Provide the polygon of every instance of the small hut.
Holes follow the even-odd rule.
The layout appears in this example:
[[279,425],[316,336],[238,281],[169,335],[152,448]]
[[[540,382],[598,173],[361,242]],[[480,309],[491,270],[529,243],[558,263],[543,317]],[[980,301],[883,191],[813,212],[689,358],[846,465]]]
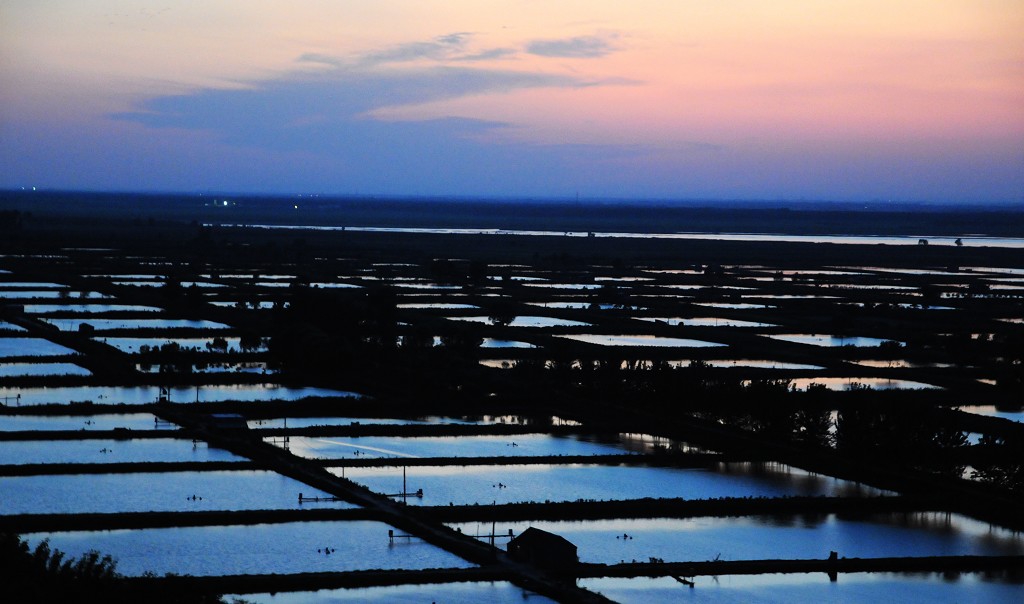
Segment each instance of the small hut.
[[557,535],[534,527],[530,527],[508,543],[507,550],[511,558],[518,561],[530,563],[543,568],[556,570],[572,568],[578,563],[577,547],[566,539]]

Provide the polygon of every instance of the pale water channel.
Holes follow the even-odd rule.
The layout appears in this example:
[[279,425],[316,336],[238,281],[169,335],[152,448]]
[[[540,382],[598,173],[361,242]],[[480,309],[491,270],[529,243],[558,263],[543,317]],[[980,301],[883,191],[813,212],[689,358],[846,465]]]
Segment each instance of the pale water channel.
[[[719,464],[713,469],[688,469],[570,464],[563,465],[537,464],[509,466],[416,466],[405,469],[408,493],[423,489],[423,498],[411,497],[407,503],[418,505],[471,505],[476,504],[592,500],[623,500],[641,498],[673,498],[700,499],[730,497],[833,496],[878,495],[879,490],[837,479],[819,476],[783,466],[771,466],[779,470],[751,464]],[[367,468],[330,468],[331,473],[348,478],[377,492],[390,495],[402,492],[403,467],[371,467]]]
[[[298,493],[308,496],[327,495],[305,484],[270,471],[207,471],[203,472],[177,472],[80,475],[48,475],[0,477],[0,493],[4,494],[4,514],[63,514],[170,511],[244,510],[273,509],[299,509]],[[351,508],[355,505],[345,502],[320,502],[318,506]]]
[[225,324],[211,321],[201,320],[169,319],[138,319],[132,318],[114,319],[86,318],[66,319],[49,318],[41,320],[55,326],[62,331],[79,331],[84,323],[99,331],[120,329],[127,330],[143,329],[147,330],[160,329],[200,329],[209,330],[230,328]]
[[305,572],[338,572],[380,569],[470,568],[472,564],[453,554],[417,539],[389,543],[388,531],[394,528],[382,522],[353,520],[330,522],[313,521],[239,526],[188,527],[102,531],[77,531],[29,534],[24,536],[31,546],[48,537],[51,546],[76,557],[94,549],[110,555],[117,560],[117,570],[124,575],[137,576],[149,571],[159,574],[171,573],[207,576],[242,574],[283,574]]

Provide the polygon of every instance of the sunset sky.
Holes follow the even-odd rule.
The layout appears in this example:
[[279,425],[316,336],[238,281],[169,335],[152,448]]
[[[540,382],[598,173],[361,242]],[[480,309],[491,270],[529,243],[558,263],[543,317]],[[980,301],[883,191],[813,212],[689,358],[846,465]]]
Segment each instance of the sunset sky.
[[578,1],[203,0],[0,0],[0,188],[99,189],[154,191],[530,197],[941,201],[1024,203],[1024,3],[1019,0],[690,0]]

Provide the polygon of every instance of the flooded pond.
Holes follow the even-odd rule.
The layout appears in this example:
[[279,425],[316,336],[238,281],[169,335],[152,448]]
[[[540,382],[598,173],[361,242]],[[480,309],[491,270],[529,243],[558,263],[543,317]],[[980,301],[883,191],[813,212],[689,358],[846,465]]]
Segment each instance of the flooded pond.
[[993,405],[970,405],[958,407],[961,411],[1006,419],[1017,422],[1024,422],[1024,409],[1013,410],[1007,409],[1000,409]]
[[225,324],[211,321],[199,320],[167,319],[43,319],[44,322],[54,325],[62,331],[79,331],[82,324],[87,324],[99,331],[121,329],[225,329],[231,327]]
[[103,294],[96,292],[91,292],[60,290],[0,290],[0,299],[113,299],[113,296]]
[[537,348],[537,346],[527,342],[507,340],[488,338],[484,338],[480,348]]
[[61,356],[78,354],[77,351],[41,338],[27,337],[6,337],[0,339],[0,358],[28,356]]
[[430,309],[453,310],[460,310],[477,309],[480,307],[472,304],[456,303],[403,303],[395,305],[398,309]]
[[[389,545],[388,530],[395,530],[385,523],[373,521],[324,522],[313,521],[247,526],[220,526],[98,531],[76,531],[25,535],[31,547],[48,537],[51,546],[77,557],[94,548],[116,559],[118,572],[130,576],[137,576],[149,571],[160,575],[170,573],[200,576],[313,572],[338,572],[379,569],[470,568],[472,564],[455,555],[420,540]],[[326,547],[332,550],[329,555],[322,552]]]
[[[617,519],[607,520],[498,522],[495,534],[506,534],[510,528],[516,536],[531,526],[560,535],[576,545],[581,562],[611,564],[660,558],[668,562],[701,561],[714,559],[731,560],[761,559],[767,557],[766,544],[770,544],[770,557],[780,559],[824,559],[832,550],[847,558],[860,557],[977,556],[1021,555],[1024,551],[1024,538],[1007,530],[995,529],[962,516],[952,516],[948,522],[945,514],[901,514],[873,516],[862,519],[844,519],[829,514],[821,516],[779,516],[705,517],[681,519]],[[480,523],[451,524],[468,534],[490,534],[490,522],[482,531]]]
[[421,458],[426,457],[456,457],[598,455],[621,454],[625,452],[622,448],[568,437],[561,437],[544,434],[523,434],[511,436],[406,437],[290,437],[290,449],[293,454],[303,457],[332,459],[378,457],[390,458],[399,457]]
[[[28,405],[52,403],[63,404],[78,402],[137,405],[156,402],[160,394],[160,386],[119,387],[83,386],[79,387],[31,388],[0,388],[0,398],[21,395],[20,405]],[[309,387],[301,388],[291,388],[273,384],[241,384],[237,385],[207,385],[199,387],[170,387],[170,402],[192,402],[296,400],[308,397],[358,397],[362,395],[351,392]]]
[[49,314],[56,313],[79,314],[99,314],[113,312],[162,312],[162,308],[152,306],[108,304],[28,304],[23,307],[26,314]]
[[[267,509],[299,509],[298,494],[327,496],[308,485],[269,471],[209,471],[86,475],[55,475],[0,477],[0,492],[4,492],[4,513],[9,514],[63,514],[165,511],[240,510]],[[351,508],[355,505],[345,502],[320,502],[318,506]]]
[[[764,336],[766,337],[784,341],[826,347],[840,347],[844,346],[865,347],[876,347],[890,340],[866,337],[853,337],[829,335],[807,334],[773,334]],[[898,346],[904,346],[904,343],[898,342]]]
[[333,590],[322,590],[314,592],[287,592],[258,594],[226,595],[225,600],[237,597],[253,604],[297,604],[396,603],[442,602],[446,604],[477,604],[481,602],[492,604],[521,604],[526,601],[532,604],[554,604],[555,601],[531,592],[527,592],[518,586],[505,582],[467,582],[462,583],[403,585]]
[[642,321],[666,324],[672,326],[718,327],[774,327],[774,324],[733,319],[714,317],[678,318],[638,317],[633,317],[634,319]]
[[6,321],[0,321],[0,330],[7,331],[24,332],[28,331],[25,328]]
[[[518,316],[506,325],[510,327],[587,327],[591,325],[584,322],[557,318],[536,316]],[[471,317],[446,317],[447,319],[455,321],[463,321],[488,324],[491,325],[499,324],[490,317],[480,316],[473,316]]]
[[695,577],[695,589],[689,589],[670,577],[625,579],[621,578],[581,579],[578,584],[623,604],[672,604],[684,601],[696,604],[783,604],[793,602],[827,602],[831,604],[874,604],[897,601],[906,604],[932,604],[938,602],[1017,602],[1024,590],[1020,584],[995,580],[976,574],[964,574],[951,577],[935,574],[858,573],[840,575],[836,583],[832,583],[824,573],[810,574],[785,574],[709,576]]
[[82,376],[93,375],[89,370],[72,363],[0,363],[0,377],[43,376],[61,376],[65,375]]
[[178,426],[163,421],[157,422],[154,415],[147,413],[134,413],[132,414],[103,414],[78,416],[10,415],[0,415],[0,431],[71,430],[111,430],[115,428],[127,428],[133,430],[141,430],[164,429],[177,430]]
[[[418,505],[468,505],[472,504],[591,500],[622,500],[647,497],[700,499],[722,497],[774,497],[790,495],[824,495],[879,494],[878,490],[835,479],[816,476],[794,469],[773,471],[747,464],[722,464],[719,469],[685,469],[574,464],[560,465],[539,464],[510,466],[418,466],[407,469],[407,484],[410,492],[423,489],[423,498],[410,497],[408,503]],[[331,472],[353,480],[379,493],[394,494],[402,491],[402,467],[377,468],[331,468]]]
[[662,347],[723,347],[728,345],[708,341],[689,339],[642,335],[615,335],[583,334],[581,335],[557,335],[556,337],[564,338],[594,344],[606,346]]
[[197,462],[216,461],[244,461],[245,459],[224,450],[209,447],[205,442],[171,438],[145,438],[137,439],[37,440],[0,442],[1,458],[5,464],[57,463],[116,463],[193,461]]
[[708,366],[718,368],[729,368],[736,367],[766,369],[801,370],[815,371],[824,369],[824,367],[818,365],[786,362],[770,360],[738,359],[726,359],[722,360],[710,360],[704,361]]

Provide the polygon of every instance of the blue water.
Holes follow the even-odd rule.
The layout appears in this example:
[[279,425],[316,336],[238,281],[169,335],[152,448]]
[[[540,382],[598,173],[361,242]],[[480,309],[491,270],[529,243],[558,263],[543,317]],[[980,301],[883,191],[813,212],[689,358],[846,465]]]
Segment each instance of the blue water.
[[252,594],[226,595],[227,602],[236,597],[255,604],[332,604],[377,602],[391,604],[420,604],[431,602],[450,604],[476,604],[485,602],[491,604],[554,604],[553,600],[537,594],[525,591],[521,588],[506,582],[471,582],[463,583],[408,585],[286,593],[268,594]]
[[[474,504],[591,500],[620,500],[649,497],[699,499],[725,497],[774,497],[790,495],[833,496],[856,494],[878,494],[877,490],[836,479],[825,478],[790,469],[781,469],[777,472],[754,468],[747,464],[721,465],[719,470],[587,465],[581,464],[559,465],[538,464],[515,466],[414,466],[406,469],[407,488],[411,492],[422,489],[425,497],[408,499],[409,504],[423,505]],[[396,467],[378,468],[331,468],[332,474],[342,475],[379,493],[393,494],[402,492],[403,469]]]
[[[437,547],[419,540],[389,544],[388,531],[394,529],[387,524],[371,521],[342,521],[338,522],[299,522],[245,526],[225,526],[42,533],[24,535],[31,547],[45,538],[50,538],[50,546],[77,557],[94,548],[116,559],[118,572],[132,577],[145,572],[187,574],[199,576],[312,572],[338,572],[379,569],[469,568],[472,564]],[[333,550],[329,555],[322,552],[325,548]]]
[[688,588],[670,577],[625,579],[609,578],[579,580],[578,584],[622,604],[664,604],[684,602],[694,604],[790,604],[794,602],[817,602],[833,604],[872,604],[891,603],[910,604],[969,603],[988,604],[1021,602],[1024,597],[1024,585],[1012,583],[986,580],[982,575],[967,574],[951,579],[935,574],[856,573],[840,575],[837,582],[831,583],[825,574],[781,574],[745,576],[695,577],[696,588]]
[[75,440],[39,440],[11,441],[0,443],[0,464],[54,463],[111,463],[193,461],[197,462],[216,461],[240,461],[245,459],[221,449],[211,448],[204,442],[197,442],[187,439],[163,438],[148,438],[144,439],[115,440],[101,439]]
[[[66,514],[156,511],[245,510],[258,509],[299,509],[298,495],[327,495],[305,484],[269,471],[209,471],[205,472],[178,472],[78,475],[53,475],[0,477],[0,491],[3,495],[3,513],[8,514]],[[355,507],[347,502],[324,502],[315,504],[319,507]]]

